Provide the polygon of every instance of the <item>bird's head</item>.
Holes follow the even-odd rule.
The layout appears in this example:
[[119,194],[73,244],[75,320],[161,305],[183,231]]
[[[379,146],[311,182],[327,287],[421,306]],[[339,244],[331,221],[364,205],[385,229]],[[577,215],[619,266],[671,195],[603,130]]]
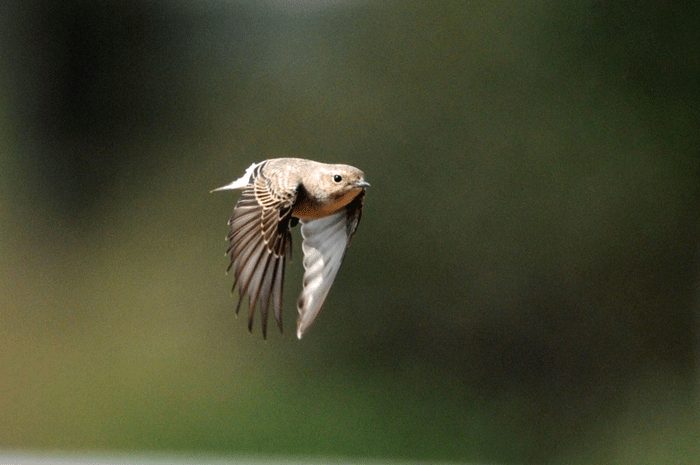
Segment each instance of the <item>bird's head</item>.
[[362,171],[354,167],[347,165],[329,165],[328,169],[318,170],[319,183],[330,196],[335,198],[339,198],[348,196],[351,200],[370,185],[365,179]]

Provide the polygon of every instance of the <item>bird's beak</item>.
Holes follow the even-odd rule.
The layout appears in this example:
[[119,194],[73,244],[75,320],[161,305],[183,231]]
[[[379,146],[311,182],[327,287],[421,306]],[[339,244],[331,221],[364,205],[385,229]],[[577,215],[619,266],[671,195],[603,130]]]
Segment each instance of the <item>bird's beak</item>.
[[365,188],[370,187],[370,184],[366,181],[363,179],[356,183],[356,187]]

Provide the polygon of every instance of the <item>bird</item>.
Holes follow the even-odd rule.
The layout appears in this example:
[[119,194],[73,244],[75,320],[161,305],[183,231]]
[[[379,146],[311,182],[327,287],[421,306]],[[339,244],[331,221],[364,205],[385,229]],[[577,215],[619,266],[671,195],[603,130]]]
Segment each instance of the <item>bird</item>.
[[248,330],[252,332],[255,308],[259,302],[263,339],[267,338],[268,308],[272,305],[279,330],[283,335],[282,300],[286,260],[291,259],[292,247],[291,228],[301,223],[304,276],[302,290],[297,302],[297,336],[300,340],[317,317],[335,278],[360,221],[366,188],[370,187],[362,171],[352,166],[340,164],[328,164],[300,158],[277,158],[251,164],[242,177],[213,191],[241,189],[242,192],[228,223],[230,230],[225,239],[231,242],[225,254],[231,258],[227,271],[233,269],[234,281],[231,292],[238,286],[239,296],[236,311],[238,315],[244,295],[248,294]]

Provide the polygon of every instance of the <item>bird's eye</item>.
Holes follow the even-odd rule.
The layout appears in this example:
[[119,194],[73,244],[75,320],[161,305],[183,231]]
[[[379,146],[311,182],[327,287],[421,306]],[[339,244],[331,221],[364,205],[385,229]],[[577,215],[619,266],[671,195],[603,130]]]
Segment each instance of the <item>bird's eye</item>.
[[341,176],[337,174],[333,176],[333,181],[337,183],[340,183],[342,180],[342,176]]

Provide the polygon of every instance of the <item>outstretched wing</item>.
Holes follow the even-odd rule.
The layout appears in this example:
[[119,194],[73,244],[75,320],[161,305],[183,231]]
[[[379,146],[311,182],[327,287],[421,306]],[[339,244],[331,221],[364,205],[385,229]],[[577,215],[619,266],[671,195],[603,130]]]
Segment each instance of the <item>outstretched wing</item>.
[[303,289],[298,301],[299,317],[297,327],[297,335],[300,339],[312,324],[319,313],[337,274],[351,240],[360,221],[364,194],[364,190],[346,207],[331,215],[316,220],[302,220],[301,232],[303,238],[302,247],[304,255],[303,263],[305,271],[303,281]]
[[290,221],[294,197],[289,195],[278,196],[272,189],[270,181],[261,173],[264,163],[257,166],[251,177],[252,182],[245,187],[229,222],[231,228],[227,238],[231,243],[227,251],[231,259],[229,270],[233,269],[235,279],[232,290],[238,285],[239,289],[239,300],[236,313],[240,310],[241,303],[245,294],[249,295],[249,319],[248,328],[252,331],[255,305],[259,302],[261,311],[263,337],[266,337],[268,309],[271,301],[279,328],[283,331],[282,308],[282,294],[286,259],[291,253]]

